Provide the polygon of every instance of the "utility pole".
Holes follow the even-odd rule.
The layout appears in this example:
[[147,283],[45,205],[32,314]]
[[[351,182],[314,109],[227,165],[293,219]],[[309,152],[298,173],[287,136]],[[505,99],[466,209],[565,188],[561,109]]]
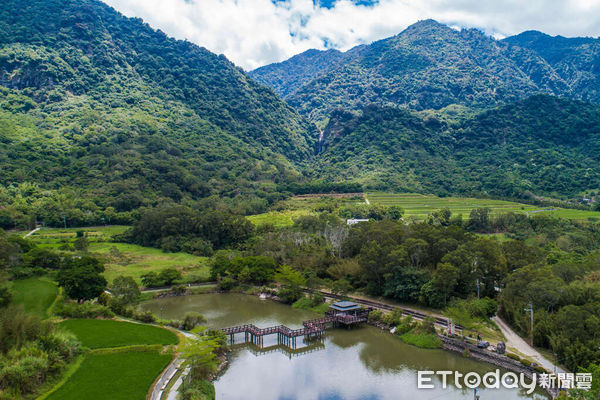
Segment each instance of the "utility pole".
[[529,308],[526,308],[524,309],[525,311],[530,313],[530,328],[531,344],[533,347],[533,326],[534,320],[533,311],[533,307],[532,303],[529,303]]

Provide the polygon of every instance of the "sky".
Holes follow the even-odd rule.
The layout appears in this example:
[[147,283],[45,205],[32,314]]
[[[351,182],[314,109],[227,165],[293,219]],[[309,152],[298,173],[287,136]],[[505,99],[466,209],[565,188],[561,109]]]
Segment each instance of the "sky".
[[186,39],[219,54],[223,54],[238,66],[250,70],[270,63],[282,61],[311,48],[320,49],[334,48],[344,51],[358,45],[395,35],[410,25],[420,20],[431,18],[456,28],[477,28],[496,38],[501,38],[529,30],[538,30],[551,35],[599,37],[600,33],[600,0],[102,0],[128,17],[139,17],[152,26],[177,39]]

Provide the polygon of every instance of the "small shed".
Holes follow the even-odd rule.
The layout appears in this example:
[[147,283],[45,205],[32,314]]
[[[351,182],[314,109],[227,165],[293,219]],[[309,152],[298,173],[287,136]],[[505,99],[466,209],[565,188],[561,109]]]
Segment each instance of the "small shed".
[[329,307],[333,313],[333,315],[343,314],[346,315],[352,315],[356,316],[358,312],[363,308],[356,303],[349,301],[340,301],[330,305]]

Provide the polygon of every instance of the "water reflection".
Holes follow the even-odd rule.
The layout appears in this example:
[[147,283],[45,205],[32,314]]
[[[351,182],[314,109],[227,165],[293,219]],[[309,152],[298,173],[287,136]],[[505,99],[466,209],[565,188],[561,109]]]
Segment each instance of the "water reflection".
[[[463,373],[475,371],[481,374],[495,370],[493,366],[466,358],[456,354],[440,350],[425,350],[406,345],[392,335],[374,328],[365,326],[360,328],[329,330],[323,341],[313,351],[294,354],[289,350],[298,351],[302,346],[295,350],[282,348],[277,342],[276,335],[271,338],[265,337],[262,348],[251,345],[238,345],[233,352],[227,370],[215,383],[217,399],[259,399],[272,400],[305,399],[333,400],[342,399],[395,399],[425,400],[434,399],[473,399],[472,390],[460,389],[454,386],[445,389],[417,389],[417,370],[455,370]],[[182,318],[187,311],[203,312],[211,326],[218,328],[249,323],[262,327],[284,324],[291,327],[300,327],[303,320],[314,318],[314,313],[298,310],[270,301],[262,301],[254,296],[233,295],[205,295],[181,297],[156,300],[143,304],[142,308],[157,312],[162,308],[165,318]],[[542,392],[529,396],[522,391],[511,389],[491,389],[480,392],[481,400],[508,400],[525,398],[548,399]]]

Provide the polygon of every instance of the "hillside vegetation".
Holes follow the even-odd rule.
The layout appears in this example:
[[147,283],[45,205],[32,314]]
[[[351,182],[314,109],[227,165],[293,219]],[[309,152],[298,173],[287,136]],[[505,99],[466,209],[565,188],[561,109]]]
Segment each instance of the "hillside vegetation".
[[329,114],[337,108],[359,110],[373,103],[381,106],[406,107],[417,110],[440,109],[455,104],[482,109],[510,103],[537,93],[544,93],[599,103],[600,73],[597,66],[600,59],[600,41],[596,39],[553,37],[537,32],[528,32],[499,41],[475,29],[456,30],[432,20],[416,22],[398,35],[364,45],[358,46],[346,52],[310,50],[283,62],[261,67],[249,73],[255,79],[273,88],[301,113],[322,125],[326,124]]
[[294,180],[298,173],[294,164],[313,154],[317,130],[268,89],[255,83],[229,61],[189,42],[174,40],[137,19],[129,19],[97,0],[37,0],[26,2],[8,0],[0,11],[0,144],[0,199],[3,204],[12,204],[16,196],[26,199],[10,210],[10,221],[0,225],[10,227],[19,213],[32,214],[50,224],[58,225],[65,218],[75,225],[106,222],[131,222],[129,211],[167,199],[177,201],[201,199],[212,194],[268,199],[276,191],[273,182]]
[[356,181],[371,189],[392,189],[411,192],[470,195],[485,194],[515,198],[529,198],[543,194],[552,196],[569,195],[574,196],[579,192],[600,187],[600,170],[598,166],[600,151],[600,107],[591,104],[540,95],[482,113],[458,123],[449,123],[432,116],[422,117],[409,111],[392,108],[382,108],[372,105],[357,113],[341,111],[334,112],[325,130],[321,145],[322,153],[307,173],[311,176],[334,181]]

